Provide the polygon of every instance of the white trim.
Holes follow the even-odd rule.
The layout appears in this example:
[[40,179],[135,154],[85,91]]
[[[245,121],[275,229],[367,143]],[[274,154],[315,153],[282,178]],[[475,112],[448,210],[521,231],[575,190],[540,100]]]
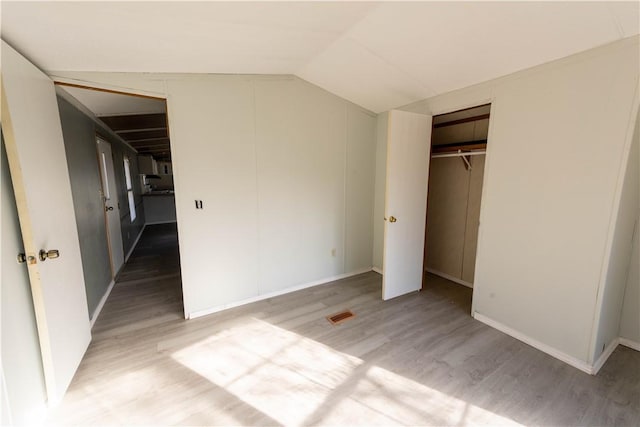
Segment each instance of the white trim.
[[[59,83],[55,86],[76,85],[82,86],[87,90],[102,90],[118,92],[124,95],[140,95],[153,98],[160,100],[167,100],[167,95],[163,93],[140,89],[120,86],[110,82],[101,82],[70,77],[58,76],[54,72],[47,75],[56,83]],[[125,73],[126,74],[137,74],[135,73]],[[115,73],[106,73],[110,75]]]
[[115,279],[112,279],[105,293],[94,311],[90,321],[90,326],[92,329],[109,296],[115,284]]
[[592,367],[591,375],[596,375],[598,372],[606,362],[618,345],[619,343],[619,338],[614,338],[604,350],[601,354],[599,358],[595,361]]
[[637,342],[626,338],[620,337],[619,339],[618,337],[619,344],[637,351],[640,351],[640,342]]
[[472,316],[477,320],[483,323],[517,339],[535,348],[560,360],[588,374],[593,374],[593,367],[587,363],[552,347],[546,344],[540,342],[528,336],[505,325],[475,311]]
[[129,250],[125,258],[125,264],[129,259],[133,252],[145,229],[147,224],[145,222],[142,227],[135,240],[133,244]]
[[335,281],[372,271],[372,267],[367,267],[353,272],[334,276],[290,287],[285,289],[264,294],[239,301],[221,305],[207,309],[186,314],[186,319],[193,319],[228,309],[244,305],[285,294],[320,285],[328,284]]
[[372,271],[373,271],[381,275],[384,275],[382,268],[374,267],[372,267]]
[[442,272],[430,268],[426,268],[426,271],[432,274],[439,276],[443,278],[459,284],[470,288],[473,288],[473,283],[469,282],[463,280]]
[[168,221],[164,221],[148,222],[145,223],[145,226],[150,225],[168,224],[171,223],[177,223],[177,220],[172,220]]

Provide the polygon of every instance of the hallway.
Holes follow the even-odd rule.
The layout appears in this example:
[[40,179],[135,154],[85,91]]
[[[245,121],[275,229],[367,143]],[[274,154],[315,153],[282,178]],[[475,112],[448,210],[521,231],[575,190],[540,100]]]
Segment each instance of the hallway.
[[92,331],[93,341],[85,358],[91,354],[97,339],[134,333],[140,329],[159,325],[165,322],[183,318],[182,298],[177,230],[175,222],[166,224],[147,225],[132,254],[117,277],[116,283]]

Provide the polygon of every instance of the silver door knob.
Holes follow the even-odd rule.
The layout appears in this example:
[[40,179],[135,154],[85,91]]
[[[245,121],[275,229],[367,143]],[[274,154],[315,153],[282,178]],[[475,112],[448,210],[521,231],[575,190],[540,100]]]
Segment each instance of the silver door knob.
[[59,257],[59,250],[52,250],[44,251],[46,250],[40,250],[39,255],[40,261],[44,261],[49,258],[50,259],[54,259]]
[[114,208],[111,206],[107,206],[106,208],[105,206],[105,211],[112,211]]

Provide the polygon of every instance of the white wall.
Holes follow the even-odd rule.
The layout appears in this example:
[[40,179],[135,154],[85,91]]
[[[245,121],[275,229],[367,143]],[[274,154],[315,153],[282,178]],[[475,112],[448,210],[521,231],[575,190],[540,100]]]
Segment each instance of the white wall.
[[624,293],[624,297],[619,329],[619,336],[636,344],[635,348],[640,349],[640,273],[639,275],[640,257],[639,251],[640,243],[640,207],[638,203],[640,180],[640,174],[638,170],[640,166],[640,111],[636,119],[634,138],[634,146],[631,153],[629,161],[629,167],[635,169],[636,188],[635,225],[632,241],[633,246],[628,269],[626,273],[626,284]]
[[608,264],[607,252],[615,219],[615,197],[618,191],[620,170],[626,163],[627,131],[635,101],[634,94],[638,80],[638,38],[635,37],[492,81],[425,100],[402,108],[408,111],[439,114],[489,102],[492,106],[481,214],[474,298],[474,311],[514,334],[576,364],[592,364],[595,329],[595,310],[598,292],[604,283],[603,270]]
[[[623,305],[623,309],[620,323],[619,336],[634,343],[636,349],[640,349],[640,273],[639,275],[640,255],[639,249],[640,245],[640,227],[636,226],[634,238],[634,244],[627,279]],[[640,217],[636,219],[640,222]]]
[[[294,76],[122,74],[118,73],[70,73],[75,82],[101,87],[134,89],[137,93],[167,95],[185,310],[187,315],[237,303],[244,300],[341,275],[371,268],[373,229],[372,223],[375,149],[375,115]],[[195,210],[195,199],[203,201],[203,210]]]
[[[168,103],[171,132],[185,304],[186,313],[194,313],[335,276],[371,268],[373,192],[374,132],[375,118],[367,112],[297,78],[256,78],[224,76],[212,76],[204,80],[168,81]],[[193,199],[203,200],[204,210],[195,210]]]
[[[598,328],[593,357],[595,361],[607,346],[615,342],[618,337],[627,277],[629,271],[636,223],[640,206],[640,181],[638,157],[639,155],[640,135],[637,130],[632,141],[630,137],[631,147],[626,166],[623,170],[622,179],[622,186],[616,224],[610,252],[610,260],[606,272],[606,278],[602,292],[602,297],[599,311]],[[634,123],[629,128],[629,137],[633,133]]]
[[384,229],[386,178],[387,142],[388,120],[388,112],[378,114],[376,124],[376,145],[375,168],[374,210],[373,221],[373,266],[379,271],[383,270]]

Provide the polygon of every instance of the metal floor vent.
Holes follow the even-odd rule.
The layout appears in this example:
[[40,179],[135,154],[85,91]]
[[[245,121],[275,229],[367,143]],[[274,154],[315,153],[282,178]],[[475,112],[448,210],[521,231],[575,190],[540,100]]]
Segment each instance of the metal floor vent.
[[328,321],[334,325],[350,319],[354,317],[355,315],[354,313],[349,310],[347,310],[327,317]]

